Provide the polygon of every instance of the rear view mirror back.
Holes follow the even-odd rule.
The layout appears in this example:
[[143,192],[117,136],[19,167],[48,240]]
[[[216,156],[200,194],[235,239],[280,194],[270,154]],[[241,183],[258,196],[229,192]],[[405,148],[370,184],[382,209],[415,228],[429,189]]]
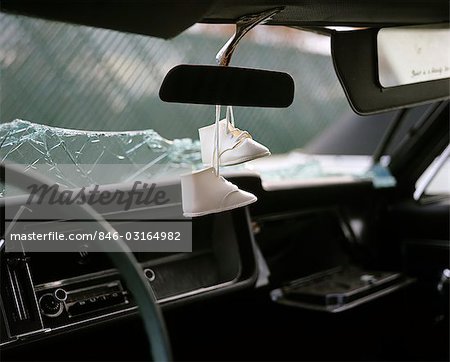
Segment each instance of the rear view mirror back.
[[159,93],[160,99],[166,102],[213,105],[223,105],[240,106],[285,108],[291,105],[294,95],[294,81],[289,74],[281,72],[233,67],[201,65],[179,65],[170,70],[163,81]]

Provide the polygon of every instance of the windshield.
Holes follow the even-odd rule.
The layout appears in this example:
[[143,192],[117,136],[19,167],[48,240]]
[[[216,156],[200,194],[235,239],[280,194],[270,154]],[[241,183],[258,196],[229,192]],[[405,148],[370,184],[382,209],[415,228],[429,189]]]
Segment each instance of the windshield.
[[[0,52],[2,92],[0,102],[0,111],[2,147],[1,158],[21,163],[43,162],[42,151],[33,146],[24,154],[18,146],[24,141],[19,137],[11,138],[13,127],[26,128],[32,133],[42,129],[38,124],[65,129],[86,131],[117,132],[117,138],[139,129],[156,138],[186,145],[189,153],[182,161],[191,160],[194,168],[200,160],[198,144],[198,129],[214,122],[214,106],[163,103],[158,96],[159,87],[167,71],[177,64],[215,64],[215,55],[233,33],[235,26],[198,24],[172,40],[164,40],[138,35],[8,15],[0,15],[2,30],[0,34]],[[234,114],[237,127],[249,132],[255,140],[268,147],[274,156],[248,164],[244,167],[259,171],[265,180],[350,175],[362,175],[370,165],[370,158],[392,117],[392,112],[384,115],[376,128],[364,127],[370,136],[365,143],[355,134],[353,143],[345,139],[336,145],[334,135],[342,123],[365,124],[351,110],[333,68],[329,37],[286,27],[260,26],[248,33],[236,49],[231,65],[283,71],[291,74],[296,84],[294,103],[286,109],[235,107]],[[95,151],[90,156],[89,163],[97,162],[99,156]],[[65,163],[74,162],[67,154],[82,151],[76,148],[67,153]],[[49,128],[46,132],[52,136],[60,131]],[[368,120],[365,125],[376,124]],[[340,155],[337,163],[335,155]]]
[[[215,55],[232,34],[235,26],[198,24],[179,36],[169,41],[143,36],[1,14],[2,30],[0,37],[2,57],[2,88],[7,91],[2,93],[1,120],[6,123],[17,118],[59,127],[86,130],[119,131],[139,130],[151,128],[167,139],[182,138],[198,138],[197,129],[213,122],[214,110],[212,106],[168,104],[159,100],[158,91],[165,74],[177,64],[215,64]],[[280,153],[303,147],[310,140],[350,108],[333,70],[328,37],[283,27],[260,26],[249,33],[239,45],[232,59],[232,65],[284,71],[292,75],[296,83],[295,102],[288,109],[262,109],[246,107],[236,108],[235,115],[239,128],[248,130],[258,141],[264,144],[274,153]]]

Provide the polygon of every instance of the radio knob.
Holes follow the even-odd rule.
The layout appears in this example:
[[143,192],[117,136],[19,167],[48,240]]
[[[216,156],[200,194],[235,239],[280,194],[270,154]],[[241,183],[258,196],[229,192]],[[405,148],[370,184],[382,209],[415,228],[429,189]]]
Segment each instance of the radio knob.
[[148,281],[152,282],[156,279],[156,275],[154,271],[152,269],[146,268],[148,269],[144,269],[144,274]]
[[44,294],[39,300],[39,305],[42,313],[46,316],[50,317],[54,317],[58,316],[62,313],[63,307],[62,303],[55,298],[53,294],[47,293],[49,294]]
[[67,297],[67,293],[64,289],[60,288],[58,288],[54,293],[55,298],[59,301],[62,302],[66,301]]

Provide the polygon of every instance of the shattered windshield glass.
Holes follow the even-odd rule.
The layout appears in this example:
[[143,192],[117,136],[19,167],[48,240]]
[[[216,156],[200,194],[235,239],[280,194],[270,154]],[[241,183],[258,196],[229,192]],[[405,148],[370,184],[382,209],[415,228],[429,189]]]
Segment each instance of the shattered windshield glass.
[[[70,188],[100,184],[108,184],[132,181],[137,177],[151,178],[162,175],[178,174],[200,163],[200,149],[199,142],[188,139],[167,140],[153,130],[149,130],[126,132],[114,132],[82,131],[58,128],[42,125],[21,120],[14,121],[0,125],[0,162],[8,161],[23,165],[27,165],[27,169],[32,169],[45,167],[47,177],[60,185]],[[117,168],[117,172],[105,174],[102,170],[96,171],[97,165],[121,165],[134,166],[133,172],[123,172],[123,168]],[[77,172],[77,177],[66,175],[66,169],[60,165],[71,165]],[[4,191],[4,184],[0,191]]]
[[[186,138],[182,139],[168,140],[153,130],[118,132],[84,131],[52,127],[21,120],[14,121],[0,125],[0,162],[11,162],[26,166],[25,171],[29,169],[38,170],[59,185],[69,188],[73,188],[101,184],[101,185],[132,182],[138,178],[155,179],[179,178],[179,175],[193,169],[198,169],[202,167],[199,141]],[[363,156],[330,156],[310,155],[295,151],[285,155],[275,155],[276,161],[258,160],[238,166],[228,167],[228,174],[232,175],[241,171],[252,171],[258,173],[267,188],[271,188],[273,183],[278,184],[282,181],[323,179],[327,178],[331,181],[348,181],[357,178],[367,178],[366,170],[370,168],[370,158]],[[0,198],[5,192],[5,185],[0,184]]]
[[[153,130],[116,132],[83,131],[57,128],[21,120],[11,122],[0,125],[0,162],[8,161],[26,166],[25,170],[32,169],[45,170],[45,175],[57,184],[69,188],[81,187],[96,184],[108,184],[130,182],[138,178],[148,178],[178,176],[187,170],[201,168],[200,141],[186,138],[171,140],[166,139]],[[267,168],[257,163],[234,167],[232,171],[247,169],[259,172],[263,179],[270,180],[282,178],[307,179],[313,177],[335,176],[344,173],[334,170],[325,171],[317,160],[293,153],[286,162],[278,162],[276,167]],[[122,167],[110,168],[106,174],[100,165],[117,165]],[[292,167],[292,158],[296,158],[297,167]],[[1,186],[0,193],[4,194],[4,185]],[[68,171],[75,169],[76,173]],[[287,175],[280,171],[285,170]]]

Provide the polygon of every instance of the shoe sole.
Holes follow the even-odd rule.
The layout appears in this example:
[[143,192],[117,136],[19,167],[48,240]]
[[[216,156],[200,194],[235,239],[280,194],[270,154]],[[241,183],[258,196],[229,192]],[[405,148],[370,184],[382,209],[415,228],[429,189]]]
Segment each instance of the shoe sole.
[[246,206],[257,201],[257,197],[254,198],[254,199],[247,201],[237,205],[234,205],[223,208],[218,209],[214,209],[206,211],[194,213],[184,213],[182,214],[186,217],[194,217],[205,216],[203,215],[218,213],[227,211]]
[[[254,160],[260,158],[268,156],[272,155],[271,154],[270,152],[266,152],[259,154],[241,158],[237,159],[238,160],[229,161],[225,163],[220,162],[220,166],[231,166],[236,165]],[[211,164],[204,164],[204,166],[211,166]]]

